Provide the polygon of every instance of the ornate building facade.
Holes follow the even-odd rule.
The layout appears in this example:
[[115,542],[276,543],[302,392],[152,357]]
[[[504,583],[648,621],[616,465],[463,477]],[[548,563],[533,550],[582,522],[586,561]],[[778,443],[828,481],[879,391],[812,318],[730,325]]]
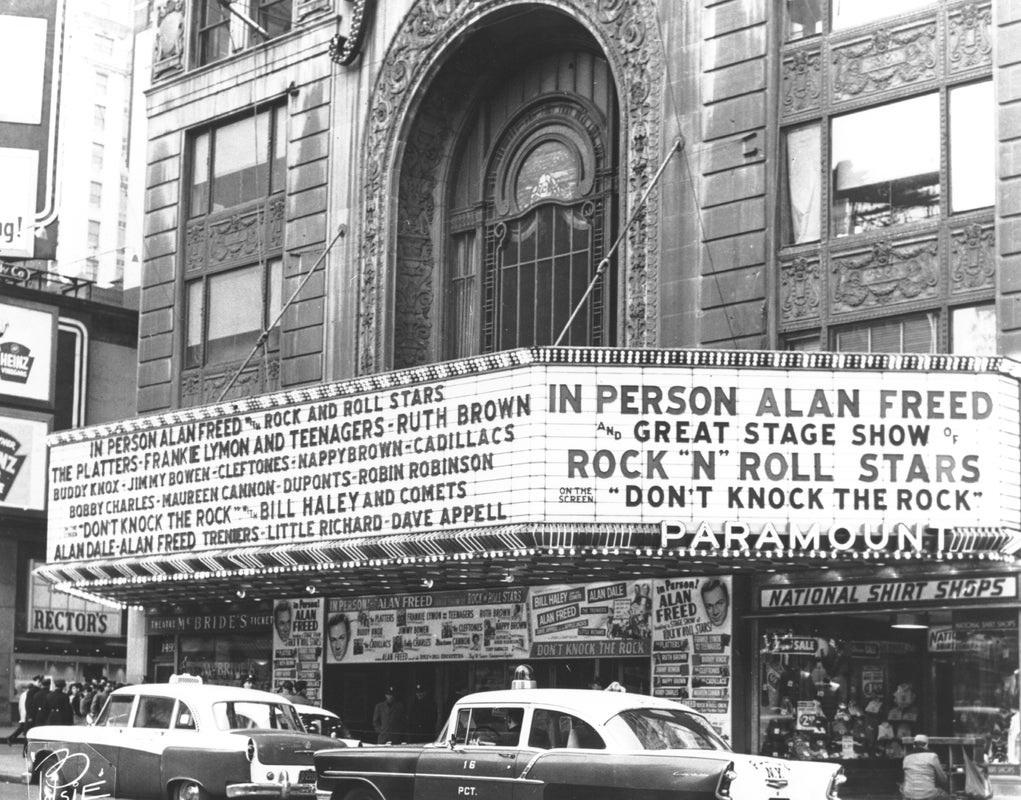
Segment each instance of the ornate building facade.
[[[791,394],[813,370],[836,371],[836,397],[811,395],[809,416],[864,415],[857,394],[916,376],[930,387],[928,419],[943,419],[936,393],[956,391],[963,373],[1009,381],[998,401],[1017,395],[1011,358],[1021,350],[1012,266],[1021,244],[1016,196],[1018,14],[1010,2],[766,0],[257,0],[223,5],[212,0],[156,0],[137,405],[149,418],[95,433],[141,448],[186,442],[178,426],[233,441],[201,464],[221,475],[221,458],[249,436],[265,451],[285,427],[266,497],[244,526],[202,532],[211,551],[96,571],[59,529],[52,576],[147,608],[147,636],[132,639],[151,677],[192,666],[221,680],[235,665],[271,684],[287,627],[321,595],[317,688],[357,728],[382,681],[428,685],[440,706],[467,690],[502,684],[515,654],[545,659],[544,680],[563,687],[606,679],[699,702],[741,749],[868,762],[858,777],[882,779],[897,754],[885,745],[924,726],[950,739],[981,732],[1017,712],[1016,513],[1011,500],[981,512],[958,493],[953,510],[937,482],[978,479],[973,453],[912,474],[932,495],[897,495],[926,532],[895,546],[852,545],[835,532],[829,546],[779,548],[674,546],[663,503],[679,508],[698,493],[707,509],[712,488],[647,487],[669,471],[650,450],[642,468],[611,460],[610,450],[569,451],[568,478],[644,477],[621,492],[640,519],[603,511],[588,489],[564,486],[551,501],[549,460],[522,457],[504,476],[506,492],[438,524],[415,505],[430,483],[395,513],[351,516],[340,495],[302,496],[328,458],[361,458],[359,486],[376,485],[372,507],[417,469],[371,439],[465,425],[618,406],[635,441],[688,441],[672,421],[653,436],[627,415],[694,413],[696,404],[737,415],[737,397],[699,384],[738,369],[737,385],[759,387],[758,413],[804,418]],[[962,688],[939,644],[886,632],[893,613],[921,613],[963,650],[989,644],[981,702],[937,703]],[[666,598],[696,589],[687,631],[722,661],[700,660],[701,674],[668,644]],[[329,434],[292,429],[328,414],[369,414],[316,463],[293,453]],[[413,630],[412,606],[460,607],[488,608],[472,629]],[[572,646],[544,611],[572,596],[571,613],[605,616],[589,635],[615,644]],[[820,461],[807,473],[778,452],[765,457],[765,480],[830,481]],[[505,424],[441,439],[456,450],[511,443]],[[629,369],[689,368],[683,387],[650,386]],[[1021,787],[1021,758],[1005,736],[988,757]],[[502,370],[513,387],[549,380],[548,392],[486,401]],[[885,498],[854,494],[855,525],[883,517]],[[251,532],[315,539],[306,546],[242,547]],[[602,363],[620,385],[555,377]],[[467,668],[420,655],[441,643],[469,655]],[[883,448],[906,433],[876,423],[869,446]],[[977,581],[961,608],[942,581]],[[818,702],[811,725],[792,727],[798,703]],[[772,506],[777,526],[802,495],[794,491]],[[593,518],[564,519],[565,504],[597,505]],[[716,458],[681,452],[714,481]],[[558,433],[550,426],[526,429],[549,451]],[[446,402],[459,404],[411,417],[396,409]],[[201,639],[238,635],[227,655]],[[443,465],[484,475],[492,460]],[[910,577],[919,588],[910,598],[889,588]],[[949,523],[927,512],[936,507],[971,519]],[[969,414],[984,421],[993,411],[974,397]],[[760,476],[752,455],[732,475]],[[619,420],[589,435],[619,439]],[[850,588],[833,595],[831,567]],[[544,581],[576,588],[542,595]],[[869,372],[861,389],[843,370]],[[797,446],[819,445],[802,427]]]

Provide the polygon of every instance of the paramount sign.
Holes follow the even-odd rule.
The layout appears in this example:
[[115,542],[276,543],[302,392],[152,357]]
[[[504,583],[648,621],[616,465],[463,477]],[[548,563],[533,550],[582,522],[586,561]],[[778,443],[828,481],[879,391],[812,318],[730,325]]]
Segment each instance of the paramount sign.
[[668,549],[676,548],[704,551],[724,551],[732,553],[749,553],[760,552],[770,555],[785,553],[804,554],[823,551],[884,552],[924,553],[945,551],[951,533],[943,529],[929,529],[924,526],[896,523],[892,525],[844,524],[832,526],[765,523],[757,527],[738,522],[726,522],[720,525],[705,521],[692,528],[684,524],[664,521],[661,525],[661,547]]

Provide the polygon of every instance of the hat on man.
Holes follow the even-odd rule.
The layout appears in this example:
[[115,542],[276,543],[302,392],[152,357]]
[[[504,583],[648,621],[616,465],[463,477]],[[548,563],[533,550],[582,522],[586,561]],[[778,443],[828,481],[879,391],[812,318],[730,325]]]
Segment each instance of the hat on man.
[[918,734],[913,737],[913,742],[915,746],[922,747],[928,747],[929,743],[929,737],[923,734]]

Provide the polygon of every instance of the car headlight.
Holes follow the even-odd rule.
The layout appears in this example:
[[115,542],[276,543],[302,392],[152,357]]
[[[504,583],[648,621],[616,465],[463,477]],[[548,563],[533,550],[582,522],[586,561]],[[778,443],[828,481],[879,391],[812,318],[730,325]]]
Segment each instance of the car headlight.
[[827,791],[826,797],[830,800],[839,800],[839,788],[847,779],[842,766],[831,778]]
[[734,768],[734,764],[732,761],[725,771],[721,775],[716,791],[716,798],[719,800],[729,800],[731,797],[731,783],[739,776]]

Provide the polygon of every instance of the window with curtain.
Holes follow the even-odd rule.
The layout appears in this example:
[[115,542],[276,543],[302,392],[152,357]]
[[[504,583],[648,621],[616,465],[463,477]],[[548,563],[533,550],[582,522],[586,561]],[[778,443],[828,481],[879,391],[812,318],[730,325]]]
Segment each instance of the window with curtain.
[[820,239],[821,203],[821,181],[820,128],[817,123],[788,130],[784,138],[786,178],[786,223],[784,231],[784,244],[799,244]]
[[840,352],[900,353],[929,353],[936,352],[937,333],[937,317],[934,312],[889,319],[881,319],[839,327],[834,333],[833,349]]

